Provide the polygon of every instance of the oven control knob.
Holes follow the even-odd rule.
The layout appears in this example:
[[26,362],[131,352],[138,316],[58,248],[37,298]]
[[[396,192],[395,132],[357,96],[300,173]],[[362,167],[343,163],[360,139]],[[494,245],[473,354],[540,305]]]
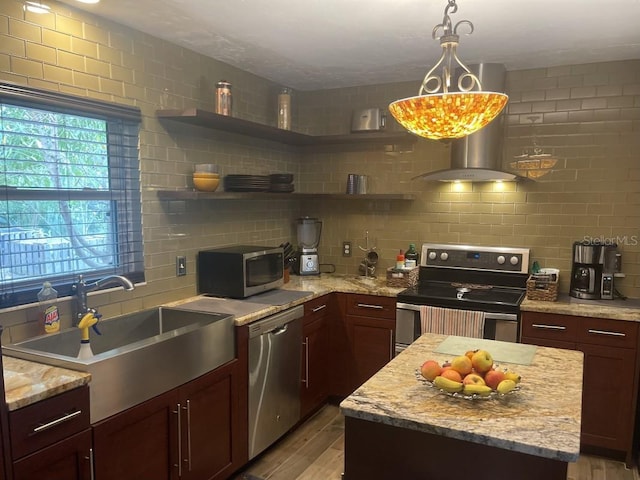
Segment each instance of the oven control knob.
[[512,256],[510,259],[511,266],[512,265],[516,266],[519,262],[519,260],[517,256]]
[[432,251],[430,251],[428,255],[428,258],[431,260],[435,260],[437,256],[436,252]]
[[440,258],[442,261],[446,261],[447,260],[449,255],[448,254],[447,252],[443,252],[440,254]]
[[504,264],[506,260],[504,256],[502,255],[501,255],[497,257],[497,260],[498,264],[502,265]]

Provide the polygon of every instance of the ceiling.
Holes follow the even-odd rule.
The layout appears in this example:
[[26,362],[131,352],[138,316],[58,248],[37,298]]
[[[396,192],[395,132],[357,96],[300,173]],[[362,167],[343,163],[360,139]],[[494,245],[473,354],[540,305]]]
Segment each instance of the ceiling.
[[[434,26],[442,22],[446,0],[138,0],[105,0],[93,5],[79,3],[74,0],[61,0],[68,4],[182,46],[284,85],[300,90],[313,90],[404,81],[419,81],[440,56],[440,45],[430,37]],[[484,62],[502,63],[511,70],[640,58],[640,0],[457,0],[458,11],[450,16],[454,24],[461,20],[470,20],[476,28],[471,36],[461,35],[458,55],[465,64]]]

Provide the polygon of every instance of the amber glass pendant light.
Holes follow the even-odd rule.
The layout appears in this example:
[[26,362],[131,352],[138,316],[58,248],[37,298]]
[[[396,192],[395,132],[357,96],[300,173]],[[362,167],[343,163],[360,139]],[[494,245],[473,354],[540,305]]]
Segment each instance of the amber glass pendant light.
[[[453,26],[449,14],[457,11],[455,0],[448,0],[442,23],[435,26],[432,33],[434,39],[439,40],[443,51],[437,63],[426,75],[416,96],[395,101],[389,105],[390,114],[405,128],[416,135],[432,139],[462,138],[482,128],[492,121],[502,111],[509,97],[503,93],[482,91],[481,81],[462,63],[457,54],[457,48],[459,41],[458,28],[463,25],[470,29],[469,34],[473,33],[473,24],[467,20],[460,21]],[[463,71],[457,82],[458,91],[451,91],[451,74],[457,67]],[[435,74],[440,68],[441,74]]]

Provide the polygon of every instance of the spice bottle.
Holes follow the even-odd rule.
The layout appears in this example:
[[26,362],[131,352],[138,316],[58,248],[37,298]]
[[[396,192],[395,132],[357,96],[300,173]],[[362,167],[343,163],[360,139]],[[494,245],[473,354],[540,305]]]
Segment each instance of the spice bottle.
[[402,270],[405,266],[405,258],[404,254],[402,250],[400,250],[399,253],[396,258],[396,269]]
[[57,291],[52,286],[50,282],[44,282],[42,289],[38,292],[37,296],[39,303],[39,309],[41,313],[45,331],[47,333],[56,333],[60,328],[58,307],[57,306]]
[[416,244],[410,243],[409,248],[405,254],[405,268],[415,268],[418,264],[418,260],[419,256],[414,245]]
[[232,116],[232,98],[231,83],[223,80],[216,83],[216,113],[221,115]]
[[278,96],[278,128],[287,130],[291,130],[291,90],[288,88],[283,88]]

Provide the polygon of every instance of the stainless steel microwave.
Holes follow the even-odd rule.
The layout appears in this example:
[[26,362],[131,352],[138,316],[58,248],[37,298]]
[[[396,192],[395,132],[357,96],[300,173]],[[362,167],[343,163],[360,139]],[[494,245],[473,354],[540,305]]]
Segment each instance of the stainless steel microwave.
[[240,245],[202,251],[198,253],[197,263],[198,293],[224,297],[243,298],[280,287],[284,284],[284,255],[282,247],[275,247]]

